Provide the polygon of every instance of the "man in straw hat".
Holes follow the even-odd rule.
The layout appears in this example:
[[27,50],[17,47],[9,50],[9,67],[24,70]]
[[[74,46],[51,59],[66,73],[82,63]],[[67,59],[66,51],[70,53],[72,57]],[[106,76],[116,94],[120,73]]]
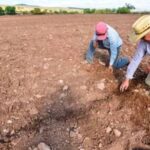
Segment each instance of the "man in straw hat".
[[127,65],[129,62],[128,58],[124,57],[119,57],[119,53],[121,49],[122,44],[122,40],[116,30],[104,22],[99,22],[96,26],[93,38],[90,43],[86,55],[86,59],[88,63],[92,63],[93,61],[93,56],[95,52],[95,49],[99,47],[99,48],[106,49],[108,50],[109,54],[109,69],[112,73],[113,70],[113,67],[118,69],[119,68],[123,68],[121,67],[127,66]]
[[[132,29],[133,27],[133,32],[130,37],[130,40],[134,42],[140,40],[138,44],[137,49],[134,56],[133,57],[127,69],[126,77],[124,81],[123,82],[120,87],[120,91],[122,91],[127,90],[129,86],[129,82],[133,77],[134,74],[140,63],[145,55],[150,55],[150,15],[145,15],[140,18],[133,24]],[[150,62],[148,62],[148,72],[149,72],[147,77],[145,81],[147,85],[149,85],[150,87]]]

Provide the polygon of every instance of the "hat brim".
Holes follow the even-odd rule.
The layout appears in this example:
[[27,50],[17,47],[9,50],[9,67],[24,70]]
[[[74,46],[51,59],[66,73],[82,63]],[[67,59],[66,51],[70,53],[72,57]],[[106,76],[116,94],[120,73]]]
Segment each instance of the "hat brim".
[[150,28],[148,29],[142,33],[140,34],[136,34],[133,30],[129,36],[129,40],[132,42],[136,42],[142,38],[147,34],[150,32]]
[[97,40],[105,40],[107,38],[107,34],[103,34],[105,35],[97,36]]

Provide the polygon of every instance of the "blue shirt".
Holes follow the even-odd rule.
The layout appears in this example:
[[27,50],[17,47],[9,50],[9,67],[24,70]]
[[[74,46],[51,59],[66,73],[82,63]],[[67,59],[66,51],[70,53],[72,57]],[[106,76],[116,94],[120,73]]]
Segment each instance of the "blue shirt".
[[137,49],[134,56],[133,57],[127,69],[126,78],[128,79],[132,79],[134,74],[140,63],[145,55],[150,55],[150,42],[144,41],[146,40],[141,40],[138,45]]
[[[119,51],[118,50],[118,46],[119,48],[122,44],[123,43],[121,38],[120,37],[118,33],[115,29],[108,25],[107,26],[108,30],[107,31],[107,37],[106,39],[101,42],[103,42],[103,46],[108,49],[109,49],[111,53],[110,58],[110,63],[108,64],[113,65],[118,55]],[[97,41],[97,36],[95,31],[93,38],[94,41]]]

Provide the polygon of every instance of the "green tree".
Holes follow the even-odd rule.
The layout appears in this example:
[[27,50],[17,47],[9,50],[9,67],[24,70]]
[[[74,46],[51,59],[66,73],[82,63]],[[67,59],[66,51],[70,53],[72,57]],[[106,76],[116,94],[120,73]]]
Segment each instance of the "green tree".
[[44,14],[48,14],[48,11],[49,10],[45,9],[41,12]]
[[5,13],[2,7],[0,7],[0,15],[4,15]]
[[79,14],[79,12],[77,11],[70,11],[69,14]]
[[51,10],[49,10],[48,13],[51,14],[54,12]]
[[52,13],[57,14],[61,13],[59,12],[61,11],[55,11]]
[[117,13],[125,14],[130,13],[130,9],[129,9],[126,7],[120,7],[117,9]]
[[35,8],[30,12],[35,15],[43,14],[40,8]]
[[125,3],[125,7],[126,7],[131,10],[131,9],[135,9],[135,6],[131,4],[127,3]]
[[62,14],[67,14],[69,13],[65,10],[60,10],[59,13]]
[[7,6],[5,9],[5,13],[9,15],[15,15],[16,13],[16,8],[12,6]]
[[95,13],[96,10],[95,9],[91,9],[87,8],[88,9],[84,9],[83,12],[85,14],[90,14]]
[[30,12],[28,11],[22,11],[22,14],[25,15],[30,14]]
[[116,13],[116,9],[111,9],[105,8],[107,9],[96,9],[95,12],[97,14],[109,14]]

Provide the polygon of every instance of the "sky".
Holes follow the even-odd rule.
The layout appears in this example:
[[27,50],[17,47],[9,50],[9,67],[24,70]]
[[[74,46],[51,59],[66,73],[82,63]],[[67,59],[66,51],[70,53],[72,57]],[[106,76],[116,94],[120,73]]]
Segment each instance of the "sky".
[[135,6],[137,10],[141,10],[150,11],[150,0],[0,0],[0,4],[5,4],[9,5],[22,4],[36,5],[50,7],[71,7],[88,8],[115,8],[119,7],[124,6],[125,3],[129,3]]

